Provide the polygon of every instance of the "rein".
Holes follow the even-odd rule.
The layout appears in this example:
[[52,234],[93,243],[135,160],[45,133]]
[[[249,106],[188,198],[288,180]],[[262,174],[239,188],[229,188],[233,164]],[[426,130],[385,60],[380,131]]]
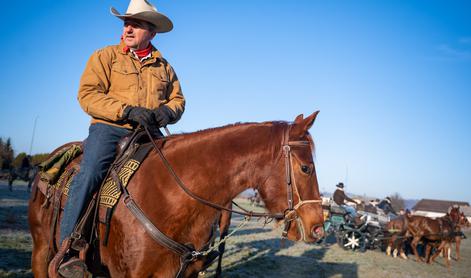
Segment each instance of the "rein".
[[[300,196],[295,180],[294,176],[292,173],[292,164],[291,147],[300,146],[308,147],[311,144],[307,141],[289,141],[289,128],[285,131],[282,144],[285,160],[286,180],[288,195],[288,209],[283,213],[276,213],[272,214],[268,213],[259,213],[252,211],[248,211],[244,209],[241,211],[233,210],[215,203],[211,202],[200,197],[193,193],[183,182],[175,172],[173,168],[161,151],[152,138],[151,134],[147,128],[144,128],[147,135],[149,137],[154,149],[161,159],[168,171],[173,177],[180,188],[188,195],[194,199],[206,205],[218,210],[222,210],[250,217],[257,217],[272,218],[280,220],[286,219],[286,216],[294,212],[303,205],[309,203],[321,203],[322,199],[316,200],[311,200],[303,201]],[[299,201],[294,207],[293,205],[293,185]]]
[[[289,134],[290,128],[288,127],[283,135],[282,148],[285,159],[285,166],[287,193],[288,208],[282,213],[260,213],[245,210],[241,211],[233,210],[202,198],[193,193],[183,182],[175,172],[173,168],[154,141],[147,127],[143,127],[151,142],[154,149],[157,153],[170,174],[172,175],[177,184],[187,195],[203,204],[218,210],[222,210],[246,216],[248,220],[252,217],[264,217],[268,223],[268,219],[273,219],[284,220],[285,225],[282,237],[286,238],[290,225],[294,219],[297,223],[297,227],[304,240],[305,236],[302,222],[296,211],[304,204],[313,203],[322,203],[321,199],[303,201],[299,193],[293,173],[291,147],[306,147],[310,146],[309,141],[289,141]],[[206,255],[210,250],[203,250],[197,251],[191,243],[185,245],[175,241],[166,235],[157,228],[139,207],[132,198],[128,191],[122,184],[115,171],[111,175],[117,183],[123,193],[124,204],[141,223],[145,229],[153,239],[163,246],[180,256],[180,269],[175,277],[183,277],[185,271],[189,264],[199,258]],[[298,203],[294,205],[293,193],[295,193],[298,199]],[[138,132],[137,128],[134,134]]]
[[222,210],[250,217],[258,217],[273,218],[281,220],[284,219],[284,214],[280,213],[271,214],[267,213],[259,213],[252,211],[239,211],[233,210],[215,203],[208,201],[200,197],[195,194],[190,190],[188,188],[179,177],[175,172],[173,168],[154,141],[148,129],[146,127],[145,130],[152,144],[154,149],[157,153],[170,174],[172,175],[177,184],[187,195],[203,204],[218,210]]

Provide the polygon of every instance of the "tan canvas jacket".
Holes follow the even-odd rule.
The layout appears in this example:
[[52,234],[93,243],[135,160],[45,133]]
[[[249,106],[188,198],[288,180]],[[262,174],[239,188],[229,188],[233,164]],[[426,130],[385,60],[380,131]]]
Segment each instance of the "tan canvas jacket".
[[92,123],[100,122],[127,128],[132,128],[129,124],[125,123],[122,118],[124,108],[129,105],[145,107],[151,109],[164,105],[168,106],[174,114],[171,124],[177,122],[184,111],[185,101],[178,79],[173,69],[161,55],[159,51],[154,48],[150,58],[141,62],[125,49],[125,45],[121,43],[120,45],[108,46],[93,53],[88,62],[81,78],[78,95],[78,99],[82,109],[92,117]]

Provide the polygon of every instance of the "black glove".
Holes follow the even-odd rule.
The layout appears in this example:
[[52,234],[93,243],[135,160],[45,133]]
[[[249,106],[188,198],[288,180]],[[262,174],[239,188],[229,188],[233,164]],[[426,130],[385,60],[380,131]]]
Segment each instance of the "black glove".
[[173,117],[173,113],[171,110],[171,109],[164,105],[163,105],[158,108],[153,110],[153,113],[155,120],[159,127],[163,127],[167,125],[172,119]]
[[153,111],[149,109],[141,107],[139,107],[127,106],[123,112],[123,119],[131,122],[131,124],[137,125],[139,124],[144,127],[150,128],[156,124],[156,122],[153,115]]

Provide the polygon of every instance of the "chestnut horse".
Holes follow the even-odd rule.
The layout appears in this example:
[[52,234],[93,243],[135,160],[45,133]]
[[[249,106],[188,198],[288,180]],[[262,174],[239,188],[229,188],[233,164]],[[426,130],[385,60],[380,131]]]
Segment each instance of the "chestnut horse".
[[[426,247],[426,259],[428,263],[432,263],[439,254],[440,250],[447,263],[448,268],[450,265],[449,263],[451,258],[450,251],[451,253],[450,247],[452,243],[460,232],[460,221],[461,219],[460,214],[459,207],[451,208],[451,211],[444,216],[436,220],[448,222],[448,224],[451,224],[451,233],[446,234],[448,228],[442,226],[442,240],[433,241],[428,243]],[[431,258],[430,256],[432,252],[432,247],[437,249]]]
[[[467,218],[464,214],[465,213],[461,212],[459,220],[459,222],[455,231],[455,235],[453,240],[455,244],[456,256],[456,261],[460,261],[460,247],[461,241],[464,236],[462,229],[470,227],[470,223]],[[453,245],[450,245],[449,252],[450,255],[451,253],[451,246]]]
[[393,256],[396,257],[398,252],[403,259],[408,259],[404,251],[404,243],[407,231],[408,223],[408,219],[406,215],[401,215],[388,222],[386,227],[387,233],[391,236],[388,242],[388,246],[385,253],[389,256],[391,255],[391,250],[393,250]]
[[[452,208],[449,214],[448,213],[444,216],[436,219],[416,215],[408,217],[408,232],[413,238],[411,243],[413,251],[417,261],[423,261],[423,259],[419,257],[417,250],[418,241],[424,240],[428,243],[426,251],[426,262],[428,263],[433,262],[437,255],[442,252],[453,239],[457,225],[459,222],[459,208]],[[431,260],[429,260],[431,248],[432,244],[437,248],[437,252],[432,256]],[[448,267],[451,266],[447,255],[445,259]]]
[[[313,243],[323,236],[323,217],[317,178],[313,160],[314,144],[308,130],[313,124],[319,111],[305,118],[300,114],[293,123],[281,122],[271,122],[238,124],[186,134],[174,135],[165,138],[161,151],[179,178],[194,195],[220,206],[226,205],[241,192],[249,188],[257,189],[268,211],[272,214],[281,215],[286,225],[286,237],[291,240],[300,240]],[[176,179],[164,166],[164,162],[155,152],[151,152],[143,162],[127,185],[128,192],[153,225],[174,241],[185,244],[190,243],[199,251],[210,236],[212,225],[220,214],[218,210],[206,205],[192,197],[177,184]],[[100,245],[98,254],[111,277],[174,277],[179,271],[181,258],[169,249],[162,246],[150,236],[142,224],[129,210],[121,198],[114,210],[107,246]],[[29,204],[29,223],[33,240],[32,268],[35,277],[47,277],[48,253],[48,244],[51,235],[49,221],[53,206],[40,207],[46,198],[35,189]],[[186,269],[184,277],[196,277],[204,263],[204,258],[196,258]],[[105,227],[99,223],[99,238],[103,243]]]

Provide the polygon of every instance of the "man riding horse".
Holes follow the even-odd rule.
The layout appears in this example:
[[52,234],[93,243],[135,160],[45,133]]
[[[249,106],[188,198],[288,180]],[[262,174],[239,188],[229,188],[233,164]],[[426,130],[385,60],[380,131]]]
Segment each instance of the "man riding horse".
[[[61,222],[60,239],[61,245],[65,246],[64,242],[71,240],[71,236],[86,204],[99,187],[116,155],[118,141],[139,126],[147,127],[156,136],[161,135],[159,128],[177,122],[184,112],[185,100],[177,77],[173,69],[151,42],[157,33],[171,32],[173,23],[146,0],[131,0],[126,13],[122,15],[112,7],[111,13],[124,21],[120,44],[106,47],[96,51],[89,60],[81,78],[78,95],[79,102],[84,111],[92,117],[89,135],[84,143],[83,158],[80,165],[80,170],[71,183],[68,201],[64,209],[64,215]],[[63,277],[69,277],[82,268],[82,262],[70,250],[62,262],[59,272]]]

